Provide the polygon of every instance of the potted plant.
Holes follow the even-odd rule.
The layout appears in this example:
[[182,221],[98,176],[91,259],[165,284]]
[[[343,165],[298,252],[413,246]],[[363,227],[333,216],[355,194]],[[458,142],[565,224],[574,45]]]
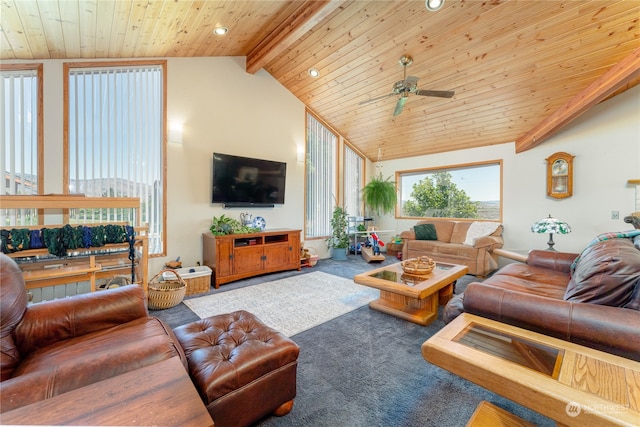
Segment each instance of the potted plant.
[[331,233],[331,237],[327,240],[327,244],[330,249],[332,249],[332,258],[338,260],[346,260],[346,252],[349,245],[349,237],[347,231],[348,224],[347,217],[348,214],[344,208],[336,205],[333,211],[332,217],[330,221]]
[[391,181],[391,177],[383,178],[381,171],[377,176],[373,177],[370,182],[363,187],[362,194],[364,203],[368,208],[371,213],[379,216],[385,214],[392,213],[396,207],[397,201],[397,192],[395,182]]
[[250,225],[243,225],[239,220],[223,215],[219,217],[212,217],[212,224],[210,228],[211,234],[219,236],[221,235],[236,234],[255,233],[261,231],[259,228],[253,227]]

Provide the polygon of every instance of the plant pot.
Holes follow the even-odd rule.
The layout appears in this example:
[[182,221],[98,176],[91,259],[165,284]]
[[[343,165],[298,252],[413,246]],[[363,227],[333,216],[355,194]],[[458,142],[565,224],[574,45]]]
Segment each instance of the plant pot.
[[347,258],[346,248],[332,248],[332,259],[337,260],[346,260]]

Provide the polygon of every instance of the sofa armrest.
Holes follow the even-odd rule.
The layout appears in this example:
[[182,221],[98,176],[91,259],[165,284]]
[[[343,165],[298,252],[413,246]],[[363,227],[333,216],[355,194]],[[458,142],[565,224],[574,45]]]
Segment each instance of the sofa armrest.
[[637,327],[639,315],[637,311],[623,308],[584,303],[577,303],[509,290],[479,283],[470,283],[465,291],[463,301],[464,311],[470,313],[589,347],[635,360],[640,361],[640,328]]
[[416,238],[415,232],[412,228],[411,230],[406,230],[401,232],[400,237],[401,238],[404,240],[415,240]]
[[542,250],[533,250],[529,252],[527,263],[529,265],[562,272],[569,274],[571,265],[578,255],[579,254]]
[[21,354],[28,354],[37,349],[59,341],[110,328],[139,318],[148,316],[145,293],[140,285],[130,285],[122,287],[29,305],[22,320],[14,330],[14,339]]
[[491,252],[495,249],[503,248],[504,241],[501,236],[484,236],[477,239],[474,244],[474,247],[478,249],[485,249],[490,252]]

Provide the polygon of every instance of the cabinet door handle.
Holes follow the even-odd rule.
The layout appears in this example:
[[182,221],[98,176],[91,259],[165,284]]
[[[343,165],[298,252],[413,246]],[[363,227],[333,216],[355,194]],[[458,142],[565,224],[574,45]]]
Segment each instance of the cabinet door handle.
[[264,255],[262,256],[261,257],[262,262],[263,261],[267,259],[268,258]]

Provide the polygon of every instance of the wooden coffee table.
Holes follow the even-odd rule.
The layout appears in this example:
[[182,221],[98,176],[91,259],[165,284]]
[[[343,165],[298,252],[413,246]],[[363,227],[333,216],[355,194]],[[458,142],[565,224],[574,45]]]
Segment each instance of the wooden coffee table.
[[470,314],[464,313],[422,344],[422,354],[426,360],[451,372],[546,416],[565,426],[637,426],[640,422],[640,363],[607,353]]
[[447,303],[453,293],[453,288],[457,279],[465,275],[468,271],[467,266],[443,263],[436,263],[436,268],[428,276],[413,276],[404,273],[400,262],[358,274],[353,278],[356,283],[380,290],[380,298],[369,303],[370,308],[422,325],[427,325],[435,320],[438,314],[438,305]]

